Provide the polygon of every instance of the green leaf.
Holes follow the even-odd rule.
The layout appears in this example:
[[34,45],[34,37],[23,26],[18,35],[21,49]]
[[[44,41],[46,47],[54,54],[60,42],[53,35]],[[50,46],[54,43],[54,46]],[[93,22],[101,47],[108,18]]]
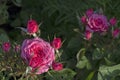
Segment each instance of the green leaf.
[[93,77],[95,73],[95,71],[92,71],[92,73],[91,71],[86,79],[87,80],[92,80]]
[[49,80],[73,80],[74,75],[75,77],[76,72],[73,71],[73,70],[66,68],[60,71],[53,71],[53,70],[49,72],[51,75],[47,74],[47,75],[46,79]]
[[[112,66],[106,66],[104,65],[100,66],[98,74],[98,80],[116,80],[116,76],[117,78],[119,76],[120,77],[120,68],[120,64]],[[120,80],[120,79],[119,77],[119,80]]]
[[85,67],[87,62],[87,59],[84,55],[78,63],[77,63],[76,67],[81,69]]
[[115,64],[115,63],[109,60],[105,57],[106,58],[104,58],[107,65],[111,65]]
[[85,68],[90,69],[91,69],[91,65],[89,61],[86,56],[82,56],[82,57],[77,63],[76,67],[80,69],[87,67]]
[[81,48],[77,54],[77,57],[76,55],[78,62],[80,59],[80,57],[83,57],[81,56],[85,54],[85,50],[87,49],[83,48],[82,49]]
[[103,55],[100,49],[98,48],[96,48],[93,53],[93,58],[92,56],[93,60],[96,60],[97,58],[97,60],[102,58],[103,56]]
[[86,67],[88,70],[92,68],[92,67],[89,61],[87,61]]

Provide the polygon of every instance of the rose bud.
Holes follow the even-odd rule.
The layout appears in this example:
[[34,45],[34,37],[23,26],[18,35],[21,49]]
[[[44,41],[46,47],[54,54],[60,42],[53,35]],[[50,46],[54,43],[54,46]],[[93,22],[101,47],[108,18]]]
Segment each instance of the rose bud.
[[112,26],[116,25],[117,21],[117,19],[115,18],[111,18],[110,21],[109,21]]
[[92,36],[92,33],[90,31],[86,30],[85,33],[85,38],[86,40],[90,40]]
[[53,62],[52,66],[53,70],[58,71],[62,70],[63,68],[63,64],[61,63]]
[[112,36],[115,38],[117,38],[118,37],[120,33],[120,29],[116,29],[112,32]]
[[37,32],[39,28],[37,22],[34,20],[29,20],[27,24],[27,29],[28,33],[33,34]]
[[8,52],[9,52],[10,48],[10,43],[8,42],[4,42],[2,45],[2,47],[3,51]]
[[53,38],[55,39],[51,42],[51,46],[56,49],[62,48],[61,47],[61,43],[62,45],[61,38]]
[[86,16],[82,16],[81,18],[81,22],[84,24],[86,24],[87,23],[86,18]]
[[89,17],[94,13],[93,9],[89,9],[86,11],[86,15]]

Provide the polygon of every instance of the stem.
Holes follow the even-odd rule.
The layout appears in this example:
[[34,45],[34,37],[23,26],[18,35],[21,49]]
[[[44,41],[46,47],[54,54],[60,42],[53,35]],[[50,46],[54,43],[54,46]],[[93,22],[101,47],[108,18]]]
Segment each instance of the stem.
[[25,75],[25,73],[23,73],[21,78],[18,80],[23,80],[23,79]]
[[55,49],[58,60],[61,60],[59,52],[60,51],[56,49],[56,51]]
[[16,78],[17,77],[13,76],[14,80],[16,80]]

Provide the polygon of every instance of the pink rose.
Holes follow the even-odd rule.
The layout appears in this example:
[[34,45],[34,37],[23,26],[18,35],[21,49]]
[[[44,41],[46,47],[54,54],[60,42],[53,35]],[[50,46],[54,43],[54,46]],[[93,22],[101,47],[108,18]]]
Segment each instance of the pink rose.
[[29,20],[27,24],[27,31],[31,34],[36,33],[37,32],[39,28],[37,22],[34,20]]
[[120,33],[120,29],[115,29],[112,33],[113,37],[116,38],[118,37]]
[[51,46],[55,48],[55,49],[59,49],[61,47],[62,41],[61,43],[61,38],[53,38],[55,39],[51,42]]
[[2,48],[5,52],[9,52],[10,48],[10,46],[11,46],[9,42],[5,42],[2,44]]
[[86,11],[86,15],[89,17],[94,13],[93,9],[89,9]]
[[115,24],[116,26],[117,20],[116,18],[111,18],[109,22],[110,22],[110,24],[114,26]]
[[92,33],[90,31],[86,30],[85,33],[85,38],[86,40],[90,40],[92,36]]
[[95,32],[102,32],[107,31],[108,27],[108,22],[106,16],[98,14],[93,14],[88,18],[87,23],[88,21],[88,27]]
[[54,51],[54,47],[53,49],[50,45],[51,44],[45,41],[40,38],[35,38],[33,39],[28,39],[24,40],[23,44],[22,45],[21,52],[21,56],[25,61],[32,69],[32,71],[36,73],[37,74],[41,74],[48,71],[50,67],[51,65],[52,67],[52,63],[55,59]]
[[58,71],[62,70],[63,68],[63,64],[61,63],[53,62],[52,66],[53,70]]
[[87,20],[86,22],[86,16],[82,16],[81,18],[81,22],[84,24],[86,24]]

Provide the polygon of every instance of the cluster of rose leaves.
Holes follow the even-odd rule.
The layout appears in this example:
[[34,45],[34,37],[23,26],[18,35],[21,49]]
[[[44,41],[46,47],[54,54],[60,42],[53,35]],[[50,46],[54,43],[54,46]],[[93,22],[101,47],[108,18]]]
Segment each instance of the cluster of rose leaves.
[[[23,61],[32,69],[28,72],[36,74],[41,74],[46,72],[50,69],[52,69],[56,71],[59,71],[63,69],[63,64],[59,62],[56,62],[55,53],[59,49],[61,48],[62,44],[61,38],[54,38],[53,41],[49,42],[46,41],[41,38],[38,37],[36,33],[39,31],[39,26],[36,21],[32,19],[33,20],[30,20],[28,21],[26,30],[27,34],[32,35],[35,37],[31,39],[25,39],[23,42],[21,47],[18,45],[16,45],[14,49],[18,52],[19,50],[21,53],[21,57],[23,60]],[[8,53],[10,51],[11,47],[11,43],[9,42],[5,42],[2,44],[2,48],[5,53]],[[34,36],[35,35],[37,36]]]
[[[114,17],[112,18],[108,21],[107,17],[101,13],[99,12],[93,11],[93,9],[88,9],[85,14],[85,15],[81,17],[81,21],[85,26],[85,34],[84,35],[86,40],[90,40],[92,37],[93,33],[97,33],[95,32],[100,33],[102,33],[107,32],[111,27],[112,29],[114,25],[115,27],[117,23],[117,19]],[[111,33],[112,33],[113,38],[117,38],[119,36],[120,30],[119,28],[115,28],[117,29],[113,29]]]

